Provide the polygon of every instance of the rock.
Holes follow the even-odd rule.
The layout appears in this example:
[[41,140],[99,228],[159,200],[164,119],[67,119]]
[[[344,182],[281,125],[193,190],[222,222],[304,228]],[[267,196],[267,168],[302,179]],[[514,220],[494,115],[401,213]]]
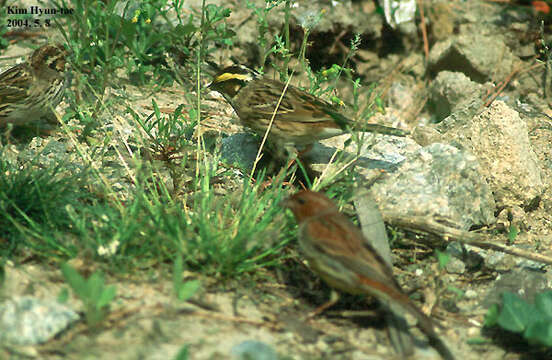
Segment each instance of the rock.
[[471,289],[469,289],[465,291],[464,296],[468,299],[474,299],[478,298],[479,295],[478,294],[475,290]]
[[441,134],[433,126],[420,124],[415,127],[412,133],[412,139],[417,143],[422,146],[426,146],[436,142],[440,142],[441,138]]
[[462,274],[465,272],[466,268],[464,262],[457,258],[453,257],[452,257],[446,266],[446,271],[450,274]]
[[231,351],[232,359],[241,360],[255,359],[262,360],[277,360],[278,356],[275,350],[270,346],[262,342],[258,341],[251,340],[247,340],[233,347]]
[[514,68],[515,63],[520,60],[514,55],[499,36],[486,36],[476,33],[464,33],[436,43],[430,51],[428,61],[428,71],[434,76],[441,71],[447,70],[457,72],[461,72],[468,76],[471,80],[479,83],[483,83],[489,80],[506,78]]
[[[368,178],[372,177],[372,172],[379,173],[379,169],[387,171],[394,171],[400,163],[404,161],[408,155],[421,147],[412,140],[406,137],[400,137],[381,135],[377,135],[370,133],[359,133],[361,147],[359,159],[355,161],[359,169],[361,174]],[[325,170],[330,160],[337,149],[344,149],[345,156],[353,158],[357,151],[357,144],[353,141],[348,146],[344,148],[346,141],[352,136],[347,134],[323,140],[315,144],[312,149],[308,154],[309,161],[311,161],[313,169],[321,172]],[[337,166],[333,162],[330,167]]]
[[432,3],[431,10],[427,14],[428,17],[432,26],[430,27],[431,33],[436,40],[443,40],[447,38],[453,34],[455,22],[455,13],[458,13],[454,10],[454,6],[451,2],[440,0]]
[[546,274],[522,268],[520,269],[516,269],[511,272],[500,275],[496,280],[493,287],[489,290],[485,298],[482,302],[482,307],[488,307],[496,303],[501,303],[502,293],[508,291],[516,294],[523,298],[529,302],[533,302],[536,294],[550,287],[550,281]]
[[467,76],[460,72],[441,71],[432,83],[430,89],[430,96],[429,105],[433,108],[433,112],[438,120],[436,121],[441,121],[452,113],[458,110],[459,105],[466,101],[479,100],[478,108],[484,104],[482,100],[486,92],[486,87],[482,85],[470,80]]
[[521,207],[517,206],[513,206],[508,208],[504,208],[497,217],[497,229],[499,230],[509,232],[512,226],[519,231],[523,231],[525,232],[529,230],[529,225],[527,221],[527,217],[525,211]]
[[430,216],[438,216],[449,220],[460,228],[468,230],[474,224],[488,224],[494,222],[494,200],[489,187],[481,174],[481,168],[474,156],[449,145],[436,143],[420,149],[409,156],[399,167],[395,172],[386,174],[371,188],[382,212],[391,212],[396,214]]
[[76,312],[64,305],[52,300],[46,300],[25,296],[21,297],[14,297],[2,303],[0,307],[0,342],[16,345],[34,345],[46,342],[55,336],[79,318]]
[[491,188],[498,206],[503,207],[521,206],[529,204],[534,198],[541,195],[543,190],[543,183],[537,158],[529,141],[526,123],[520,119],[519,114],[501,101],[495,101],[490,107],[471,119],[447,119],[438,127],[446,132],[442,138],[449,142],[474,154],[477,158],[481,166],[481,172],[485,177]]
[[247,133],[238,133],[227,137],[222,140],[221,155],[222,160],[231,165],[237,165],[243,169],[252,169],[259,146],[258,140],[254,135]]

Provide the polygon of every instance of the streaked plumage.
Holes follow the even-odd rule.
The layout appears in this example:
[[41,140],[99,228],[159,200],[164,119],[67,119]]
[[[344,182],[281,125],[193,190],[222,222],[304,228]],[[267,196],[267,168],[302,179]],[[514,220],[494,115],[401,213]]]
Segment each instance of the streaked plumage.
[[67,52],[62,45],[55,45],[47,44],[35,50],[27,61],[8,69],[0,74],[0,126],[4,126],[9,123],[20,125],[36,120],[42,116],[51,112],[51,108],[57,106],[63,97],[64,91],[69,82],[66,70],[66,60]]
[[243,124],[262,136],[266,131],[281,96],[282,99],[278,107],[278,111],[269,134],[269,140],[279,145],[287,146],[305,146],[310,145],[320,140],[343,134],[353,128],[359,131],[366,131],[398,136],[406,136],[408,132],[398,129],[375,124],[357,124],[343,115],[331,104],[291,85],[288,86],[283,97],[285,84],[279,81],[264,78],[256,72],[243,66],[230,66],[219,72],[214,78],[209,87],[223,95],[232,106]]

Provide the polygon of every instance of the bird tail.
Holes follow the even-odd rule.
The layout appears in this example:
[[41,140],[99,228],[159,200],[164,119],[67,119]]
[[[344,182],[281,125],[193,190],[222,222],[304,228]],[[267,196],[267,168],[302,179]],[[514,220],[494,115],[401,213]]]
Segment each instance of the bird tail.
[[404,137],[410,134],[410,132],[400,129],[377,124],[369,123],[365,123],[363,124],[355,124],[354,129],[358,131],[370,132],[375,133],[395,136]]
[[410,302],[393,302],[393,304],[397,304],[399,305],[413,315],[418,321],[418,326],[423,333],[427,336],[429,343],[441,356],[445,360],[455,360],[455,357],[439,335],[435,332],[435,323],[417,307],[409,301]]

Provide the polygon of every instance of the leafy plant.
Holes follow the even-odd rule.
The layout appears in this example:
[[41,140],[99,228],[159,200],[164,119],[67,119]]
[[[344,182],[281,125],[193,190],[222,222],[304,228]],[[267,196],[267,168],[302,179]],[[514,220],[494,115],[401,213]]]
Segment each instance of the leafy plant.
[[199,288],[200,284],[199,280],[193,280],[185,282],[182,281],[183,261],[181,256],[177,256],[174,263],[173,272],[173,288],[176,296],[178,300],[184,302],[191,298],[195,294]]
[[[257,39],[261,51],[262,57],[260,63],[260,71],[262,72],[267,58],[272,54],[278,55],[282,57],[284,61],[284,66],[279,71],[282,80],[285,81],[287,80],[288,63],[291,56],[290,39],[289,34],[291,1],[287,0],[266,1],[264,6],[257,6],[255,3],[248,0],[247,3],[247,8],[251,9],[255,15],[259,34]],[[268,19],[268,14],[282,3],[285,3],[284,14],[284,35],[275,35],[274,44],[270,45],[267,36],[269,28]]]
[[510,244],[510,245],[514,243],[516,238],[519,233],[519,229],[514,225],[510,225],[508,231],[508,244]]
[[502,293],[502,305],[495,304],[489,309],[485,317],[485,327],[491,327],[498,326],[505,330],[520,334],[531,344],[543,345],[548,347],[552,347],[552,291],[545,291],[536,295],[533,305],[521,299],[518,295],[508,292]]
[[130,108],[128,110],[132,115],[139,128],[142,129],[145,136],[143,140],[145,146],[151,154],[153,158],[162,160],[168,167],[173,184],[173,189],[177,190],[181,188],[181,179],[184,174],[186,158],[184,155],[193,148],[192,136],[197,124],[197,117],[195,113],[195,108],[189,109],[187,116],[182,113],[184,105],[178,106],[173,113],[167,116],[162,115],[156,102],[152,99],[152,104],[154,111],[144,120],[140,115]]
[[61,270],[67,282],[73,291],[84,303],[86,320],[87,324],[92,327],[96,326],[106,317],[110,304],[116,296],[116,290],[115,286],[105,286],[103,275],[99,272],[94,272],[87,280],[83,277],[71,266],[66,263],[61,265]]
[[182,346],[177,354],[175,355],[174,360],[187,360],[189,357],[189,344],[188,346],[187,344]]
[[[115,70],[121,68],[125,69],[130,80],[139,85],[155,81],[156,85],[170,83],[174,80],[174,64],[170,64],[166,55],[170,54],[182,63],[194,58],[194,51],[210,52],[210,48],[201,44],[219,43],[225,45],[231,45],[235,33],[228,29],[223,20],[230,15],[230,9],[210,3],[201,11],[196,10],[188,16],[183,16],[182,9],[185,1],[149,0],[136,3],[120,1],[96,2],[77,0],[70,6],[75,9],[75,13],[86,15],[86,22],[79,17],[68,17],[66,26],[59,27],[73,52],[73,66],[79,73],[78,82],[88,84],[99,94],[103,94],[103,90],[112,80]],[[61,7],[69,7],[66,1],[54,2]],[[177,24],[172,18],[176,12]]]
[[[6,39],[5,35],[8,31],[8,27],[6,25],[7,23],[8,13],[6,10],[0,12],[0,49],[3,49],[7,47],[9,43],[7,37]],[[0,6],[4,9],[5,9],[5,1],[0,1]],[[16,18],[15,16],[12,18]]]
[[447,252],[439,251],[437,248],[436,252],[436,256],[439,264],[439,268],[442,269],[444,269],[450,261],[451,259],[451,254]]

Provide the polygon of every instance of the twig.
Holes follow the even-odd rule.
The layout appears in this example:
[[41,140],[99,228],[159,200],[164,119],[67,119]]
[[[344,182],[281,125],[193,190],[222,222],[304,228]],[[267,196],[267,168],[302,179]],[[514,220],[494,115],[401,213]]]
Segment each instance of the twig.
[[407,218],[403,215],[384,213],[383,215],[385,222],[406,229],[416,232],[422,232],[437,236],[446,242],[456,241],[464,244],[478,247],[484,249],[489,249],[528,259],[545,264],[552,265],[552,259],[551,257],[520,249],[511,247],[504,245],[491,242],[496,237],[494,236],[465,231],[447,226],[438,222],[434,219],[421,216],[412,216]]
[[427,34],[427,30],[425,22],[424,10],[423,5],[423,0],[417,0],[418,6],[420,13],[420,26],[422,33],[424,48],[425,59],[426,63],[427,63],[429,55],[429,47]]
[[513,78],[521,69],[522,68],[518,66],[512,71],[502,83],[499,87],[498,89],[485,104],[484,106],[487,107],[491,105],[491,104],[498,96],[510,82]]
[[277,114],[279,108],[284,97],[292,77],[293,72],[289,77],[285,84],[283,91],[279,98],[270,120],[267,128],[260,145],[251,171],[250,177],[250,181],[252,180],[256,168],[258,164],[262,157],[262,152],[267,139],[273,125],[274,120]]

